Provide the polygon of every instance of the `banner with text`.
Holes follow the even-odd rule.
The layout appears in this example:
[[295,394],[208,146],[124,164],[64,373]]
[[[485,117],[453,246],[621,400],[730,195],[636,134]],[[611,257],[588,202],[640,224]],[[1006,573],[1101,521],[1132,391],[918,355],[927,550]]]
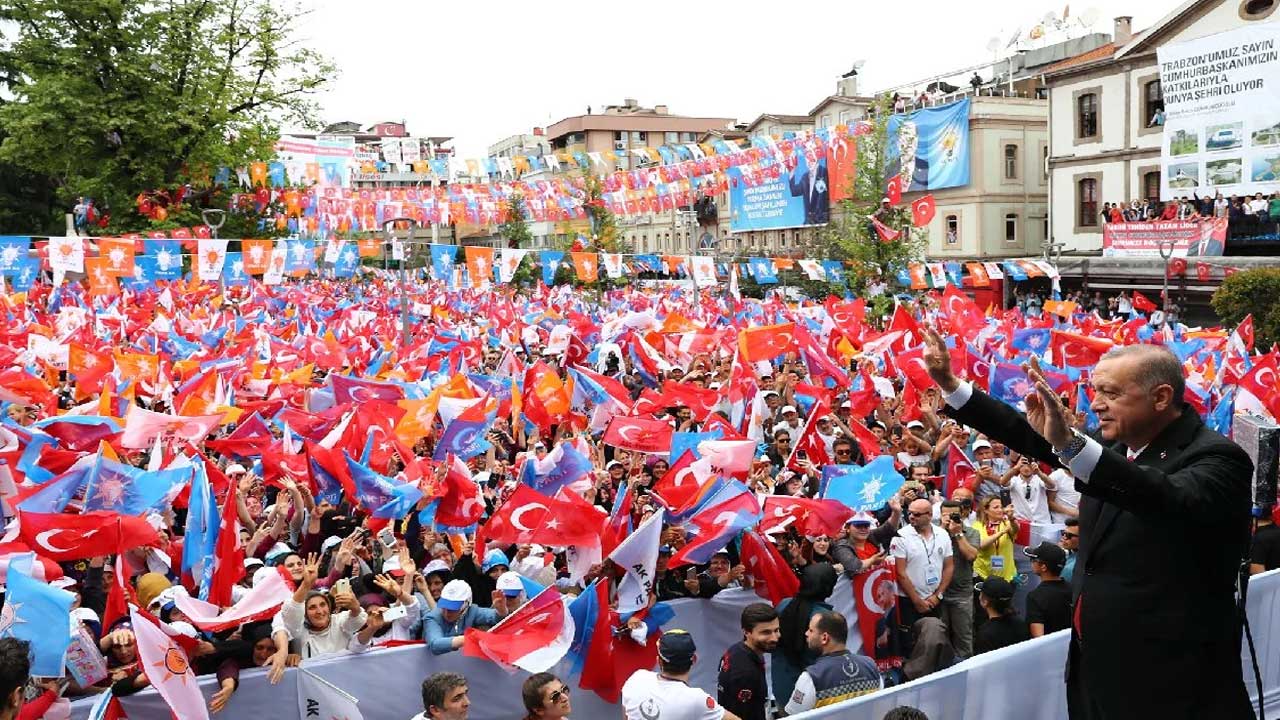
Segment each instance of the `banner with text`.
[[[1158,48],[1164,117],[1161,198],[1189,197],[1193,191],[1201,195],[1270,193],[1280,190],[1280,43],[1280,22],[1249,26]],[[1153,116],[1141,119],[1149,127],[1159,120],[1156,112],[1145,110]]]
[[784,161],[775,165],[776,173],[768,173],[764,178],[748,179],[739,168],[729,168],[731,232],[777,229],[827,224],[830,216],[830,193],[828,185],[828,163],[826,153],[798,149]]
[[1159,257],[1161,243],[1173,242],[1172,255],[1176,257],[1193,257],[1222,256],[1225,244],[1228,223],[1225,218],[1195,220],[1117,223],[1104,224],[1103,241],[1103,256],[1144,256]]

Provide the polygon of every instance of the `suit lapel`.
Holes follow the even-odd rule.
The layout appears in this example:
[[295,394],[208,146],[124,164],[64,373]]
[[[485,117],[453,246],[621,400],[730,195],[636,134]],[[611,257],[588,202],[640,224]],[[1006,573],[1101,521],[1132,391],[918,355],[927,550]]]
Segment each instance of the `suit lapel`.
[[[1133,461],[1142,466],[1159,467],[1163,469],[1165,465],[1175,462],[1181,449],[1190,443],[1201,421],[1195,410],[1188,406],[1184,408],[1183,415],[1172,423],[1144,449]],[[1100,509],[1092,532],[1096,539],[1089,544],[1091,550],[1099,545],[1112,524],[1121,512],[1119,507],[1111,503],[1099,502]],[[1107,446],[1123,455],[1127,453],[1127,447],[1118,443],[1111,443]]]

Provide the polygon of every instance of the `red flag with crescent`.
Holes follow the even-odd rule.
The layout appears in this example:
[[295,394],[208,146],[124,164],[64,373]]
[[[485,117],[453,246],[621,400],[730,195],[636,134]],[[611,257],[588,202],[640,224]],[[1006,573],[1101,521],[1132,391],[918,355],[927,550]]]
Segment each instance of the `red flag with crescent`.
[[748,362],[755,362],[761,360],[771,360],[783,354],[795,351],[796,347],[795,329],[793,323],[784,323],[780,324],[748,328],[739,333],[739,347],[741,357]]
[[610,421],[603,436],[603,442],[614,447],[630,451],[646,453],[665,453],[670,451],[674,429],[664,421],[637,416],[614,416]]
[[923,227],[933,220],[936,212],[936,202],[932,194],[928,194],[914,200],[911,204],[913,223],[914,227]]

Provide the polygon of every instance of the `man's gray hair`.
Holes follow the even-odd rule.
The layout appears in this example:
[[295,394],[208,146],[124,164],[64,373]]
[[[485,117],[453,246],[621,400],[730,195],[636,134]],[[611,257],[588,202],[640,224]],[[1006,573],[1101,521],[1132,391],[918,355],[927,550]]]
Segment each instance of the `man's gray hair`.
[[433,717],[432,707],[442,709],[449,694],[457,688],[468,686],[466,678],[461,674],[450,672],[438,672],[427,677],[422,684],[422,697],[425,717]]
[[1130,357],[1137,357],[1139,361],[1139,370],[1135,381],[1148,392],[1161,385],[1170,385],[1173,390],[1172,406],[1179,408],[1184,404],[1185,384],[1183,365],[1178,356],[1165,346],[1150,344],[1135,344],[1116,347],[1107,352],[1101,359],[1102,361]]

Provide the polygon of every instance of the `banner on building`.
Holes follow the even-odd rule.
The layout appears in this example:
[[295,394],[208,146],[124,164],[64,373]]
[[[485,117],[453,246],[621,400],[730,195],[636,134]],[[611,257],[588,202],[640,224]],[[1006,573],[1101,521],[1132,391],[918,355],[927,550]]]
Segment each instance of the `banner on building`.
[[[1161,198],[1188,197],[1195,191],[1198,195],[1271,193],[1280,190],[1280,46],[1280,22],[1247,26],[1190,41],[1158,47],[1164,117]],[[1159,117],[1154,113],[1142,122],[1152,125]]]
[[887,179],[893,176],[894,169],[902,179],[902,192],[909,192],[963,186],[970,183],[969,154],[969,126],[970,100],[966,98],[957,102],[937,107],[924,108],[910,113],[890,116],[888,123]]
[[777,229],[827,224],[830,216],[830,195],[828,183],[827,153],[799,145],[786,159],[776,165],[777,172],[763,177],[746,178],[740,168],[729,168],[731,232]]
[[1222,256],[1227,234],[1227,220],[1222,218],[1196,220],[1119,223],[1106,223],[1103,229],[1103,256],[1144,256],[1159,257],[1162,243],[1173,243],[1172,255],[1178,257]]

